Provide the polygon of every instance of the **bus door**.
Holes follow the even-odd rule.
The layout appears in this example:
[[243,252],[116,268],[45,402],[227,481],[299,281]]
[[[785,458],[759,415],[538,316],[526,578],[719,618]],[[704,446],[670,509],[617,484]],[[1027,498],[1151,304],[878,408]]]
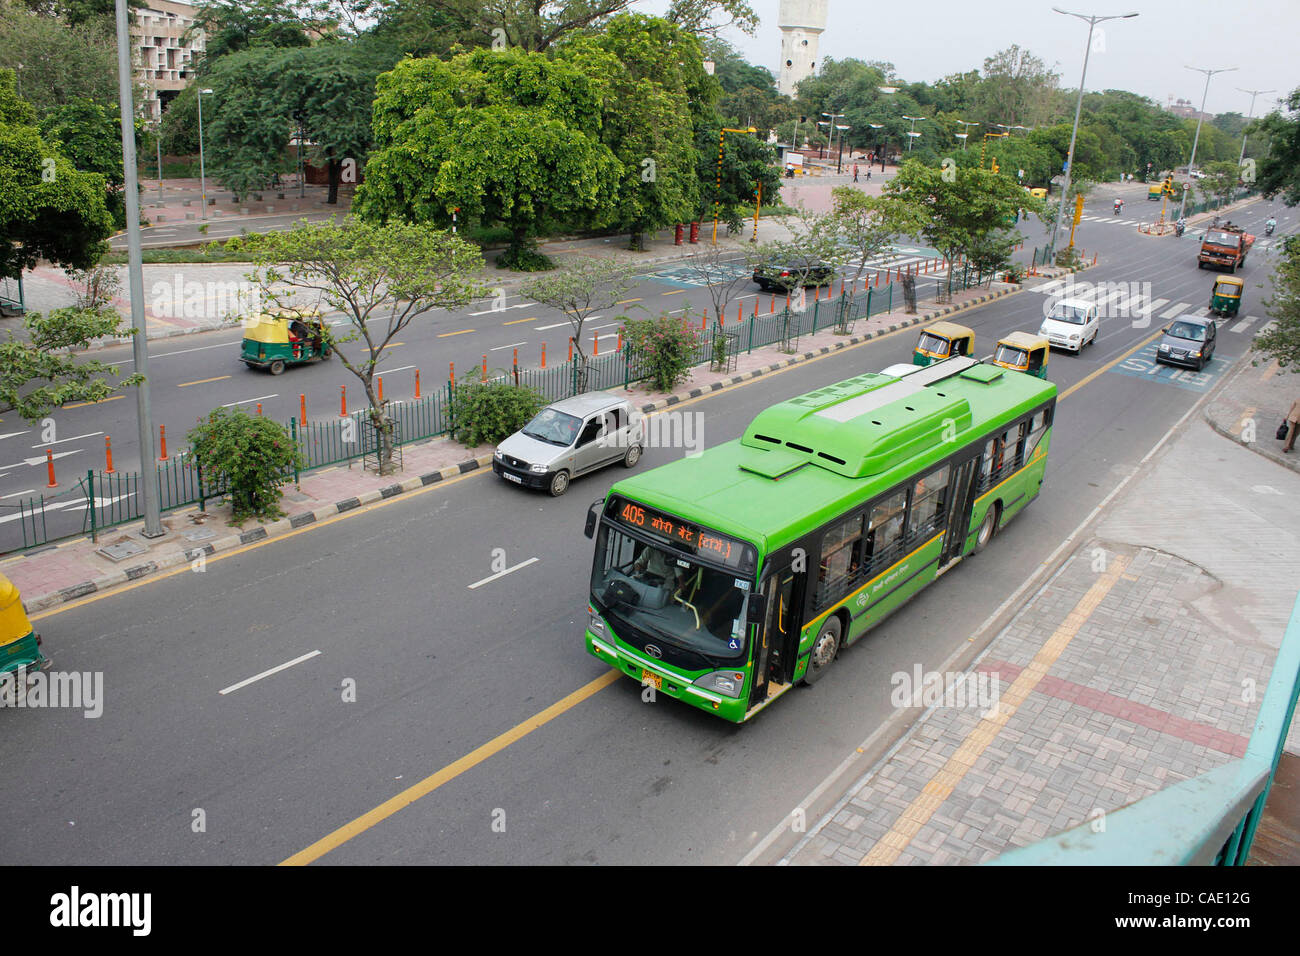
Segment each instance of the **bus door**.
[[975,494],[975,483],[978,478],[980,455],[954,466],[954,476],[950,486],[952,497],[951,506],[948,511],[948,522],[939,563],[941,569],[960,554],[968,532]]
[[806,574],[786,567],[778,570],[767,578],[765,589],[767,597],[767,618],[758,638],[754,643],[754,678],[750,701],[753,706],[768,698],[770,682],[787,683],[792,679],[795,664],[797,660],[804,587]]

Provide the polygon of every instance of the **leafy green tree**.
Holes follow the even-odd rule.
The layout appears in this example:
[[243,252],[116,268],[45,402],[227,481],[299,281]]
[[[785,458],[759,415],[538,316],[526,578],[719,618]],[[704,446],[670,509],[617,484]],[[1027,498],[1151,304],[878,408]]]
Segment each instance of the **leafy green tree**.
[[[43,138],[68,159],[80,171],[101,174],[107,183],[106,203],[117,229],[125,228],[126,222],[123,162],[121,140],[120,111],[117,104],[98,103],[87,100],[76,100],[51,109],[42,117],[40,128]],[[143,132],[143,121],[137,120],[136,139],[138,148]]]
[[453,398],[454,422],[453,438],[471,448],[484,444],[495,445],[522,428],[546,405],[543,396],[534,388],[496,379],[481,382],[478,370],[471,370],[456,384]]
[[215,409],[188,434],[194,458],[204,473],[205,482],[213,486],[228,488],[232,501],[233,521],[237,525],[250,518],[261,521],[274,519],[285,515],[279,504],[282,494],[282,486],[292,475],[292,469],[304,467],[303,456],[285,426],[267,417],[250,415],[240,410],[222,407]]
[[374,111],[375,144],[357,200],[362,215],[375,220],[397,219],[448,224],[458,208],[460,221],[502,222],[511,232],[511,246],[498,262],[509,267],[545,267],[550,264],[536,254],[534,237],[544,224],[583,216],[598,222],[613,218],[621,164],[600,138],[602,132],[601,85],[569,61],[516,50],[494,51],[478,50],[444,62],[432,59],[403,61],[379,79]]
[[729,133],[723,139],[722,174],[720,190],[718,184],[718,150],[719,130],[706,128],[699,133],[696,140],[697,157],[696,174],[699,180],[701,202],[698,215],[701,220],[711,220],[716,214],[732,233],[741,232],[745,218],[753,213],[756,208],[760,186],[763,205],[772,205],[780,201],[780,175],[774,149],[753,134]]
[[1204,177],[1196,181],[1196,187],[1201,193],[1204,199],[1212,199],[1216,201],[1216,208],[1229,203],[1237,187],[1241,170],[1235,162],[1227,161],[1212,161],[1201,166]]
[[117,368],[93,359],[76,359],[67,350],[85,348],[97,339],[131,334],[122,327],[122,317],[111,307],[56,309],[47,315],[39,312],[28,313],[24,318],[24,335],[6,331],[6,340],[0,343],[0,413],[14,411],[28,422],[38,421],[65,404],[79,401],[100,402],[118,389],[136,385],[144,380],[136,374],[114,384],[111,379],[120,374]]
[[459,308],[486,291],[473,275],[483,264],[478,248],[455,235],[424,225],[400,223],[376,224],[349,217],[341,221],[301,222],[289,231],[236,237],[227,243],[229,249],[250,254],[255,267],[249,278],[259,283],[267,300],[282,308],[319,302],[341,312],[352,328],[332,333],[333,349],[346,369],[359,379],[367,397],[370,419],[379,439],[381,474],[391,473],[393,450],[393,423],[386,404],[378,399],[374,371],[393,340],[418,317],[435,309]]
[[198,91],[201,83],[191,83],[170,101],[162,115],[159,133],[163,152],[172,155],[184,156],[198,153],[200,148],[198,132],[197,107]]
[[521,293],[526,297],[561,312],[571,324],[575,361],[575,385],[578,392],[586,391],[587,367],[582,333],[585,321],[597,313],[612,309],[636,283],[633,266],[605,259],[580,258],[552,274],[535,278],[522,286]]
[[649,382],[656,392],[670,393],[688,377],[696,346],[696,339],[693,332],[683,327],[683,323],[674,316],[664,314],[652,319],[627,319],[624,323],[625,346],[630,354],[639,358],[638,365],[647,369]]
[[[73,26],[87,24],[112,31],[115,15],[115,0],[25,0],[25,6],[33,12],[48,17],[57,18]],[[128,0],[128,9],[132,11],[146,7],[146,0]]]
[[1267,329],[1257,333],[1252,348],[1260,360],[1276,359],[1282,369],[1293,371],[1300,370],[1300,242],[1291,241],[1285,244],[1282,255],[1272,276],[1273,296],[1264,303],[1273,322]]
[[983,77],[976,93],[974,107],[977,119],[988,124],[998,123],[1034,127],[1047,122],[1052,116],[1053,95],[1061,77],[1048,68],[1042,59],[1013,44],[985,59]]
[[88,22],[72,26],[57,17],[41,15],[15,3],[0,0],[0,65],[18,72],[17,85],[22,96],[41,113],[63,104],[81,100],[117,102],[116,40]]
[[34,267],[39,259],[74,268],[88,268],[96,263],[112,230],[112,220],[106,205],[106,182],[100,174],[80,172],[53,145],[45,142],[34,124],[36,111],[14,94],[14,71],[0,69],[0,277],[16,278],[22,270]]
[[643,249],[643,234],[689,218],[699,203],[699,181],[695,173],[696,156],[693,119],[702,108],[716,100],[718,85],[704,72],[699,40],[663,19],[628,14],[613,18],[599,35],[575,39],[561,48],[560,55],[592,78],[604,78],[606,92],[600,138],[622,166],[610,222],[630,234],[629,249]]
[[254,47],[292,48],[310,46],[309,23],[295,5],[278,0],[207,0],[196,9],[191,35],[201,30],[205,38],[204,66],[233,54]]
[[901,234],[917,227],[912,215],[905,207],[887,201],[882,197],[870,196],[850,186],[839,186],[832,189],[832,210],[823,227],[835,242],[852,253],[846,262],[855,267],[851,283],[855,288],[868,267],[866,263],[889,249]]
[[983,254],[992,237],[1000,235],[1022,206],[1041,217],[1045,212],[1043,204],[1030,196],[1010,177],[981,169],[960,168],[950,171],[925,166],[915,161],[906,161],[884,189],[886,200],[897,207],[893,214],[902,222],[916,222],[922,236],[951,262],[964,255]]
[[214,92],[205,99],[205,123],[204,138],[209,168],[222,186],[240,197],[269,187],[288,166],[285,150],[293,128],[292,120],[275,95],[275,85],[285,58],[285,51],[270,47],[253,47],[220,58],[211,64],[204,80]]
[[1288,206],[1300,205],[1300,87],[1289,95],[1286,103],[1287,115],[1279,111],[1273,111],[1256,124],[1268,137],[1268,152],[1257,163],[1257,183],[1263,195],[1270,199],[1280,194]]

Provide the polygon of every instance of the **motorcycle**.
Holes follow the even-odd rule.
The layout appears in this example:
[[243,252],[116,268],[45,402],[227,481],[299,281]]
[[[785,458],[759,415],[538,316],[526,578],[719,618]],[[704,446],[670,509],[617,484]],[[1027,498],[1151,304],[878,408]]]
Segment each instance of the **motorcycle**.
[[1113,210],[1113,214],[1119,214],[1122,208],[1123,204],[1123,200],[1116,200],[1114,204]]
[[1274,231],[1275,227],[1275,222],[1271,220],[1265,223],[1265,231],[1266,235],[1272,235]]
[[1180,221],[1175,223],[1175,233],[1176,237],[1180,237],[1184,234],[1185,228],[1185,223]]

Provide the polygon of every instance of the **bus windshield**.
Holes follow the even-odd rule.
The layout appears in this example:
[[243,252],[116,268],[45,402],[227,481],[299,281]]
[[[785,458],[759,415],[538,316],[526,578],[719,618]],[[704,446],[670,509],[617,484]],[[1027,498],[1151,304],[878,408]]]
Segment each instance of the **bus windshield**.
[[623,639],[638,644],[634,632],[652,643],[667,643],[692,654],[694,668],[708,667],[724,661],[737,662],[745,657],[747,600],[751,583],[732,572],[716,570],[677,552],[643,542],[611,526],[603,525],[599,534],[591,584],[593,601],[601,607]]

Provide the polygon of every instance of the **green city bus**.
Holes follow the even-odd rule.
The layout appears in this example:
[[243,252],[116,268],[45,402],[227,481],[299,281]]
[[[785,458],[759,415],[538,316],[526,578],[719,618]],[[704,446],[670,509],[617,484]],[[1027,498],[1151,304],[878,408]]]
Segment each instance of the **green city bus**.
[[754,418],[742,437],[619,482],[588,511],[585,533],[596,540],[585,640],[588,652],[645,685],[737,723],[749,719],[795,684],[818,681],[839,653],[961,559],[985,548],[998,529],[1038,494],[1043,479],[1057,391],[1051,382],[959,356],[899,375],[864,374],[772,406]]

